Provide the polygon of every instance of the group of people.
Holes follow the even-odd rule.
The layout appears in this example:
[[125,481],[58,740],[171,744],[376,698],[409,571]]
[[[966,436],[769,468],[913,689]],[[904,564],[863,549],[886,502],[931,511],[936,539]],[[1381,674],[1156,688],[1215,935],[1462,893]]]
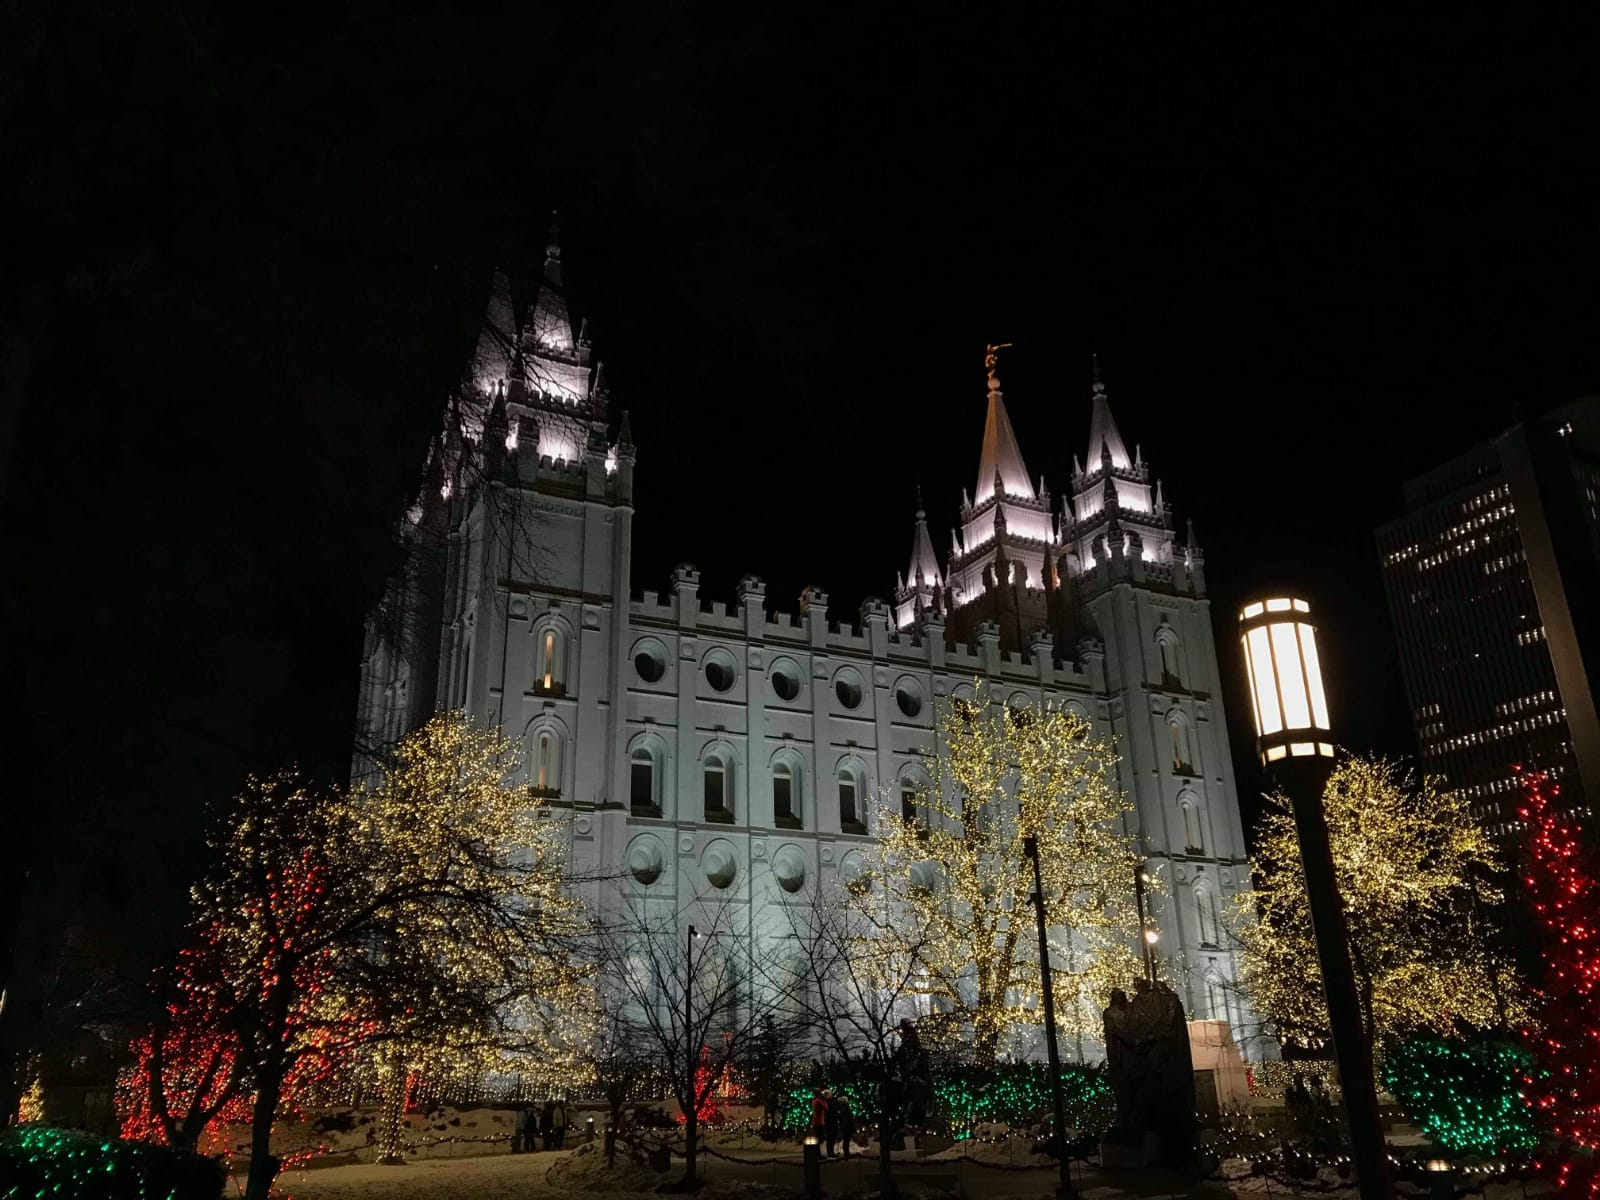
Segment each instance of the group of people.
[[1285,1113],[1294,1135],[1307,1138],[1317,1147],[1324,1147],[1336,1139],[1337,1120],[1332,1099],[1322,1078],[1315,1074],[1308,1077],[1296,1072],[1284,1093]]
[[566,1135],[570,1123],[566,1103],[560,1099],[546,1100],[536,1118],[531,1104],[518,1108],[512,1143],[512,1152],[531,1152],[542,1147],[535,1145],[535,1136],[539,1139],[544,1150],[563,1149]]
[[825,1147],[825,1158],[839,1157],[835,1148],[842,1141],[844,1159],[851,1157],[851,1144],[856,1125],[855,1116],[846,1096],[842,1093],[836,1095],[830,1088],[822,1088],[813,1092],[811,1103],[811,1132]]

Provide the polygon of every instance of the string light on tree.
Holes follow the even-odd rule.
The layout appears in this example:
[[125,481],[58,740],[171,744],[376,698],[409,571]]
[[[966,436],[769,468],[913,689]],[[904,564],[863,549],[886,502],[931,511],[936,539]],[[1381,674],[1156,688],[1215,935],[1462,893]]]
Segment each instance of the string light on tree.
[[1529,830],[1528,863],[1523,883],[1546,935],[1543,955],[1545,972],[1536,1025],[1531,1024],[1524,1034],[1544,1071],[1526,1075],[1523,1087],[1533,1108],[1549,1122],[1558,1150],[1543,1164],[1560,1190],[1600,1197],[1600,1011],[1600,885],[1593,856],[1576,825],[1553,806],[1560,788],[1544,773],[1527,772],[1520,775],[1525,799],[1519,815]]
[[517,780],[520,748],[494,731],[473,729],[459,714],[442,714],[404,739],[378,782],[349,790],[312,785],[289,773],[250,782],[211,842],[216,861],[194,893],[194,936],[164,986],[163,1020],[136,1049],[137,1061],[122,1090],[127,1128],[169,1141],[237,1116],[245,1104],[252,1128],[248,1198],[265,1200],[272,1178],[270,1138],[274,1121],[297,1110],[304,1098],[344,1085],[353,1090],[408,1089],[423,1075],[459,1076],[534,1067],[576,1081],[593,1014],[591,973],[578,954],[585,913],[566,886],[564,822]]
[[975,698],[940,704],[935,723],[936,746],[924,756],[929,780],[915,793],[915,818],[908,821],[899,796],[886,803],[879,818],[880,856],[873,874],[885,887],[856,892],[855,902],[875,919],[890,951],[913,929],[916,955],[925,975],[924,993],[935,998],[953,1035],[970,1036],[978,1063],[993,1063],[1003,1035],[1015,1027],[1038,1025],[1040,976],[1036,941],[1028,924],[1011,918],[1030,909],[1034,869],[1022,852],[1025,838],[1036,837],[1048,926],[1058,1028],[1068,1032],[1098,1033],[1101,1010],[1114,986],[1130,987],[1141,971],[1140,929],[1130,882],[1136,857],[1121,824],[1131,807],[1112,779],[1115,756],[1084,718],[1064,709],[1013,708],[993,702],[984,684],[975,680]]
[[[1472,817],[1465,798],[1430,777],[1417,783],[1410,773],[1382,758],[1350,757],[1336,764],[1322,795],[1339,894],[1342,898],[1363,1021],[1375,1045],[1415,1029],[1449,1032],[1457,1022],[1482,1029],[1497,1025],[1502,1007],[1514,1021],[1521,1012],[1515,969],[1496,948],[1483,919],[1472,914],[1472,893],[1487,906],[1500,898],[1487,880],[1500,868],[1494,845]],[[1329,1025],[1291,801],[1279,791],[1268,796],[1252,861],[1257,890],[1237,896],[1231,916],[1242,950],[1242,985],[1285,1042],[1315,1042]]]

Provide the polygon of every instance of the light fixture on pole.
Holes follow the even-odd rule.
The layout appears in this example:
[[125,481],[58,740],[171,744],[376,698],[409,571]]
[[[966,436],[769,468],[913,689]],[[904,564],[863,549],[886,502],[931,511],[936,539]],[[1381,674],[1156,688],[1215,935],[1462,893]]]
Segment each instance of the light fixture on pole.
[[1154,948],[1159,938],[1159,933],[1148,921],[1146,907],[1146,890],[1152,881],[1146,869],[1146,861],[1140,858],[1134,865],[1134,882],[1138,922],[1141,930],[1140,947],[1146,979],[1151,982],[1155,981],[1154,958]]
[[1304,600],[1283,595],[1245,605],[1240,613],[1240,638],[1248,674],[1259,756],[1292,802],[1314,934],[1326,994],[1330,1028],[1352,1137],[1354,1163],[1362,1200],[1387,1200],[1391,1196],[1386,1151],[1373,1083],[1371,1048],[1363,1026],[1349,954],[1348,938],[1322,803],[1322,792],[1332,770],[1334,753],[1333,735],[1309,604]]
[[1065,1129],[1065,1111],[1054,1009],[1039,851],[1036,837],[1026,836],[1023,842],[1024,854],[1031,859],[1034,879],[1033,899],[1036,915],[1042,1001],[1054,1118],[1054,1142],[1058,1160],[1059,1180],[1056,1194],[1062,1200],[1073,1200],[1076,1194],[1071,1180]]
[[686,1089],[690,1102],[685,1114],[686,1181],[695,1179],[695,1151],[696,1117],[699,1101],[696,1091],[696,1047],[692,1032],[692,992],[694,977],[692,953],[695,940],[699,937],[698,929],[692,924],[687,928],[686,945],[684,1011],[684,1037],[686,1061]]

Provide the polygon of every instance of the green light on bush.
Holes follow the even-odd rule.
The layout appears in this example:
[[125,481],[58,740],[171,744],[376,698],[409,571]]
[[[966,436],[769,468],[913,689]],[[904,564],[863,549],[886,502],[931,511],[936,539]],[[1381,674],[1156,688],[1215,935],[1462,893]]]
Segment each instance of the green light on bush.
[[1532,1114],[1522,1098],[1522,1079],[1532,1067],[1532,1057],[1523,1046],[1488,1040],[1468,1042],[1424,1034],[1409,1038],[1387,1057],[1382,1071],[1384,1085],[1409,1117],[1446,1148],[1458,1152],[1496,1155],[1536,1149],[1541,1139]]

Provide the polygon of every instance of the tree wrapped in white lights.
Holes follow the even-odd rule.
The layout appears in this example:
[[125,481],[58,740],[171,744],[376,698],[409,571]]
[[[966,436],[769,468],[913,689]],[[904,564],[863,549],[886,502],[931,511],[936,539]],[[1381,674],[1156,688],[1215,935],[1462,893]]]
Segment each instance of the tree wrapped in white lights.
[[[519,782],[519,746],[494,731],[474,729],[460,714],[443,714],[405,738],[379,780],[350,790],[318,786],[288,774],[250,782],[211,841],[216,859],[194,893],[193,942],[178,959],[161,1016],[129,1081],[127,1122],[157,1135],[192,1137],[235,1102],[247,1109],[253,1128],[247,1198],[265,1200],[278,1164],[269,1152],[272,1124],[282,1112],[328,1088],[385,1089],[392,1115],[403,1111],[404,1089],[422,1072],[474,1074],[539,1062],[546,1071],[574,1061],[589,1038],[580,1016],[593,1011],[591,971],[577,952],[588,925],[567,884],[564,823]],[[175,1121],[175,1092],[185,1118]]]
[[884,804],[876,830],[882,840],[872,888],[854,894],[891,948],[914,929],[922,990],[972,1044],[979,1063],[993,1062],[1003,1036],[1016,1027],[1040,1024],[1040,974],[1032,904],[1033,868],[1024,855],[1024,838],[1038,838],[1057,1024],[1065,1033],[1099,1033],[1100,1012],[1114,986],[1130,986],[1141,970],[1136,944],[1140,932],[1132,886],[1136,856],[1123,824],[1131,809],[1113,778],[1114,752],[1077,713],[1055,707],[1016,709],[995,703],[980,683],[973,699],[943,702],[936,713],[935,746],[925,754],[928,778],[915,791],[916,814],[908,815],[899,796]]
[[[1458,1024],[1480,1028],[1503,1026],[1524,1016],[1518,977],[1486,915],[1501,898],[1492,881],[1502,871],[1498,853],[1463,796],[1432,776],[1421,779],[1383,758],[1351,757],[1337,763],[1321,795],[1339,895],[1342,899],[1362,1021],[1374,1043],[1420,1028],[1450,1034]],[[1268,796],[1252,862],[1257,889],[1236,898],[1233,920],[1242,948],[1242,987],[1286,1041],[1319,1040],[1328,1025],[1328,1014],[1309,913],[1305,877],[1290,799],[1276,792]]]

